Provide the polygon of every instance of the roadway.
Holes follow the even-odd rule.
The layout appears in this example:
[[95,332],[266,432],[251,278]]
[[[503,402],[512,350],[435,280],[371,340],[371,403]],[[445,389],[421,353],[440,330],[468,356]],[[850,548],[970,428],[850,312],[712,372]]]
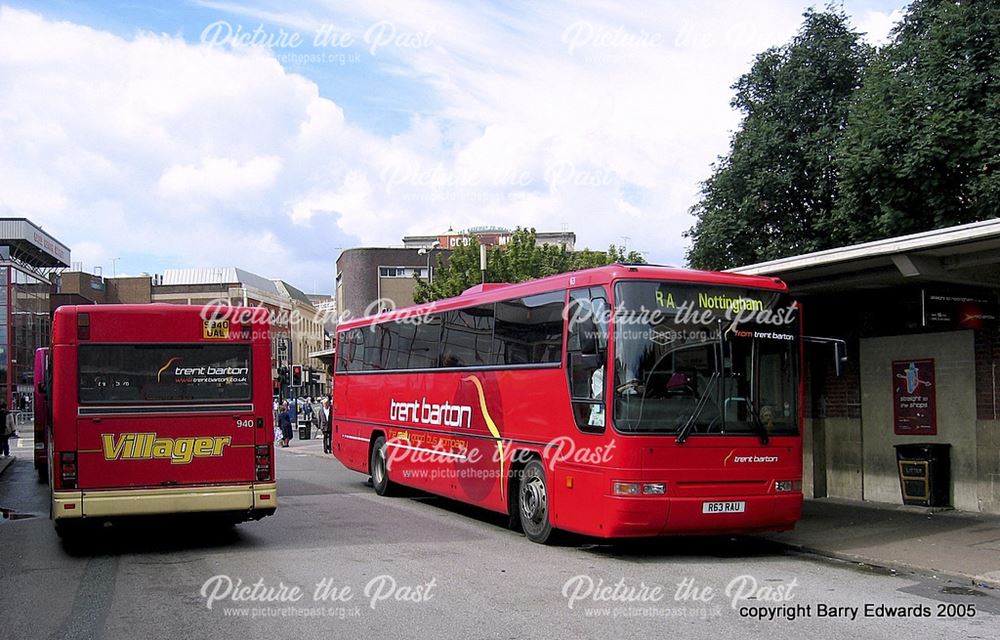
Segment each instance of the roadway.
[[[85,545],[62,545],[47,518],[47,493],[34,479],[29,438],[14,442],[19,460],[0,477],[0,506],[8,510],[0,524],[0,627],[8,638],[191,638],[242,639],[247,637],[344,638],[500,638],[745,637],[766,635],[770,638],[994,638],[1000,625],[1000,601],[992,590],[963,588],[928,576],[896,577],[795,553],[758,538],[664,539],[613,544],[573,537],[552,548],[536,545],[503,527],[504,518],[418,492],[398,498],[378,498],[360,476],[321,454],[319,441],[294,441],[291,448],[277,451],[280,507],[274,517],[229,528],[175,519],[161,520],[150,525],[109,527],[88,538]],[[887,618],[886,607],[930,613],[930,617]],[[741,614],[740,608],[750,606],[777,618],[759,621]],[[275,599],[269,602],[234,600],[232,593],[250,594],[256,592]],[[735,594],[745,595],[756,584],[756,597],[731,604]]]

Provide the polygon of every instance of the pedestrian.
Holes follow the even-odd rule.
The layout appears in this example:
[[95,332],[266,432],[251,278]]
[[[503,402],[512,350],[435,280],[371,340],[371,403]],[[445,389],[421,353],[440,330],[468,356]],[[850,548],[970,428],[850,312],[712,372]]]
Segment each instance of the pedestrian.
[[309,436],[312,437],[312,430],[314,426],[315,418],[314,410],[313,410],[311,398],[307,397],[304,402],[301,416],[299,420],[299,424],[301,427],[304,423],[309,430]]
[[288,403],[284,402],[281,406],[281,411],[278,416],[278,425],[281,431],[282,438],[280,447],[288,447],[292,436],[292,427],[291,418],[288,409]]
[[5,457],[10,457],[9,439],[16,434],[14,415],[12,412],[8,412],[6,402],[0,402],[0,427],[4,431],[0,435],[0,449]]
[[319,426],[323,436],[323,451],[328,454],[332,452],[331,444],[332,428],[332,417],[333,419],[332,409],[328,398],[324,396],[321,401],[322,406],[319,415]]

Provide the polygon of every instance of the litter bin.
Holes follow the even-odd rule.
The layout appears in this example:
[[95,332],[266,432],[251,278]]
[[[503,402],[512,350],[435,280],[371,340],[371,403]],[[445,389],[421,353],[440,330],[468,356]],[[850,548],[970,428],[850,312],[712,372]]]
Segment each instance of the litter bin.
[[311,439],[312,425],[311,421],[300,421],[298,424],[299,440],[307,440]]
[[895,445],[903,504],[930,507],[950,507],[950,444],[928,443],[914,443]]

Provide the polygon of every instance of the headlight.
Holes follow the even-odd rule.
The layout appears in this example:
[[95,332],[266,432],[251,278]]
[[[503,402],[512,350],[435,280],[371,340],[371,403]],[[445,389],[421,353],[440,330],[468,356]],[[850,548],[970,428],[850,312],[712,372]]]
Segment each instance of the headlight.
[[784,481],[775,481],[775,488],[776,492],[782,492],[801,491],[801,480],[786,480]]

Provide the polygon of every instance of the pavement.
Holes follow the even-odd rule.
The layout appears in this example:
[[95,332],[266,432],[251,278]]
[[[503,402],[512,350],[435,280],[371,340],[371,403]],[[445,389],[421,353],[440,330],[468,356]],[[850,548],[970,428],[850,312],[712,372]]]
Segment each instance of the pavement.
[[970,582],[982,586],[1000,590],[1000,516],[956,511],[943,511],[889,504],[851,501],[826,498],[805,500],[802,518],[794,531],[769,535],[769,539],[803,552],[903,573],[918,573]]
[[19,450],[21,457],[33,462],[32,458],[24,456],[24,450],[27,449],[29,454],[33,455],[33,434],[27,434],[27,437],[14,437],[10,438],[9,443],[11,454],[8,458],[0,455],[0,474],[4,473],[8,466],[12,465],[19,456]]
[[[931,509],[882,503],[862,502],[825,498],[805,500],[802,518],[793,531],[761,536],[796,551],[899,574],[918,574],[949,579],[977,586],[1000,590],[1000,516],[948,510]],[[323,453],[321,434],[314,428],[312,440],[298,440],[298,429],[286,452],[298,456],[309,456],[335,461],[331,455]],[[19,456],[21,464],[30,464],[30,442],[17,442],[21,446],[14,448],[15,456],[0,459],[0,474]]]
[[0,456],[0,475],[4,472],[9,465],[13,464],[16,459],[16,454],[9,457],[4,457]]

